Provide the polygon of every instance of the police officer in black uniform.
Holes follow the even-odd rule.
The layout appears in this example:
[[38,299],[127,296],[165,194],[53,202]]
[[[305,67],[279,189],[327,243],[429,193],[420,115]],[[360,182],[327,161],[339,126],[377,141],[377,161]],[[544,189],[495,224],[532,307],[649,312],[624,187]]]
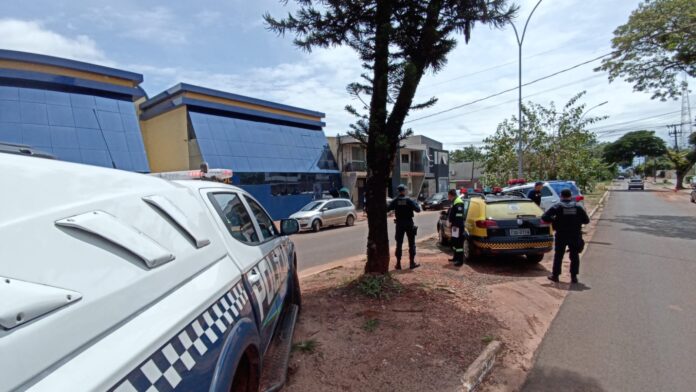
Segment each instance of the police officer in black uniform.
[[465,218],[464,217],[464,204],[456,190],[453,189],[448,191],[448,198],[452,203],[448,216],[448,220],[451,226],[452,232],[451,240],[454,253],[453,258],[449,261],[453,261],[455,266],[461,266],[464,262],[463,251],[464,229]]
[[588,224],[590,220],[585,210],[572,199],[572,192],[568,189],[561,190],[561,201],[549,209],[542,217],[543,221],[552,222],[555,233],[555,250],[552,275],[548,276],[550,281],[558,282],[563,258],[567,247],[569,248],[570,258],[571,262],[570,267],[571,279],[572,283],[578,283],[577,276],[579,272],[579,254],[582,250],[584,246],[581,229],[583,224]]
[[532,200],[537,206],[541,206],[542,196],[542,194],[543,182],[536,182],[534,188],[528,192],[527,197],[528,198]]
[[398,197],[392,200],[388,207],[388,211],[395,210],[396,232],[396,257],[397,261],[396,266],[397,271],[401,269],[401,261],[403,240],[404,234],[407,236],[409,248],[410,269],[414,269],[421,266],[415,262],[416,249],[415,240],[417,229],[413,221],[414,212],[421,212],[420,206],[411,199],[406,197],[406,187],[402,184],[397,187],[399,193]]

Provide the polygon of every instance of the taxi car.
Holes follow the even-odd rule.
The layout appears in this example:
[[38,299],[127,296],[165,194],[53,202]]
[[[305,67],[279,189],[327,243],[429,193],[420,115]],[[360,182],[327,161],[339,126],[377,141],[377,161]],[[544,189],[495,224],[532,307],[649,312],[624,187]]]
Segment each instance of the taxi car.
[[297,221],[284,220],[278,229],[262,206],[243,189],[211,181],[175,180],[183,178],[209,178],[197,170],[165,176],[169,180],[148,175],[0,152],[0,220],[0,391],[251,391],[280,389],[285,380],[292,335],[301,303],[295,248],[287,236],[298,231]]
[[[544,211],[527,198],[518,196],[476,195],[462,200],[464,204],[465,227],[464,234],[464,257],[466,262],[474,261],[482,255],[524,255],[529,262],[536,263],[540,262],[543,258],[544,253],[551,251],[553,246],[553,235],[551,224],[540,219]],[[451,226],[447,218],[448,211],[443,211],[437,223],[437,229],[441,245],[447,245],[451,240]]]

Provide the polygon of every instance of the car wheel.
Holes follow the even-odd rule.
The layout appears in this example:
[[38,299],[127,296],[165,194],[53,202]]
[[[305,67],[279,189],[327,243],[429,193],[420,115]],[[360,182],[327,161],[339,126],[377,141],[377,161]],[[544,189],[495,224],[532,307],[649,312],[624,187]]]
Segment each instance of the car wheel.
[[696,203],[696,200],[692,194],[691,198],[691,202],[693,203]]
[[440,227],[438,231],[439,241],[440,244],[444,246],[447,246],[449,242],[446,237],[444,233],[444,228],[442,227]]
[[476,251],[475,246],[468,238],[465,238],[463,242],[463,257],[465,262],[470,263],[477,261],[477,256],[475,255]]
[[322,226],[320,221],[318,219],[313,221],[311,226],[313,231],[316,232],[320,231],[321,227]]
[[346,226],[353,226],[355,221],[355,218],[351,215],[349,215],[346,219]]
[[540,254],[536,253],[538,254],[527,254],[526,257],[527,261],[531,263],[539,263],[543,260],[544,254]]

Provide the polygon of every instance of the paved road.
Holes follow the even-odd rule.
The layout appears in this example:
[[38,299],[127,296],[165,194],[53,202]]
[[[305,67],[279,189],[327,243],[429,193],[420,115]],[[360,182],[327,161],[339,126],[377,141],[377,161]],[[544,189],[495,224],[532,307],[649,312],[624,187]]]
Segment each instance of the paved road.
[[[297,234],[291,238],[296,246],[300,271],[347,257],[365,254],[368,229],[366,221],[358,222],[352,227],[343,226],[325,229],[317,233],[309,232]],[[415,222],[419,227],[417,239],[431,235],[436,232],[436,223],[440,212],[427,211],[416,215]],[[394,226],[392,218],[389,218],[389,237],[391,246],[395,245],[394,236]],[[404,251],[407,256],[407,242],[404,238],[405,246]]]
[[696,207],[683,197],[678,201],[669,200],[669,194],[654,192],[619,192],[612,193],[588,250],[582,261],[579,288],[569,293],[541,346],[536,363],[524,387],[523,391],[652,391],[688,392],[696,390]]

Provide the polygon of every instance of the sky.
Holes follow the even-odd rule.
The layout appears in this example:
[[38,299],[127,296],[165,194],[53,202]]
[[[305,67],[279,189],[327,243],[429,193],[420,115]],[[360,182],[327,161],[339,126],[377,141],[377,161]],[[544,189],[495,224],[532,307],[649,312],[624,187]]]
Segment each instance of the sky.
[[[355,53],[345,46],[305,52],[293,46],[292,36],[281,37],[267,30],[261,17],[265,13],[280,17],[295,9],[292,0],[286,5],[277,0],[199,0],[195,1],[129,0],[110,1],[94,0],[25,0],[0,2],[0,48],[47,54],[115,67],[144,74],[143,86],[150,97],[182,81],[183,82],[324,112],[327,135],[345,134],[354,118],[343,109],[348,104],[359,106],[346,92],[346,85],[357,80],[363,71]],[[468,44],[460,37],[457,48],[449,54],[447,66],[437,74],[427,73],[418,88],[417,99],[424,100],[433,96],[440,100],[434,107],[410,114],[406,124],[416,132],[443,142],[448,150],[477,143],[494,132],[498,123],[517,113],[517,90],[473,104],[468,103],[518,86],[518,48],[512,28],[493,29],[481,24],[475,26]],[[631,11],[638,6],[639,0],[543,0],[530,20],[523,46],[523,84],[609,53],[613,29],[627,21]],[[523,100],[543,104],[554,101],[558,107],[580,91],[588,91],[583,100],[588,109],[603,102],[608,102],[588,112],[588,116],[610,116],[591,126],[602,141],[611,141],[629,130],[654,129],[660,137],[668,138],[666,124],[681,123],[681,101],[652,101],[649,93],[633,92],[631,85],[623,81],[608,82],[606,73],[592,71],[600,62],[595,61],[523,88]],[[521,10],[515,23],[521,28],[537,0],[517,0]],[[696,97],[691,96],[692,118],[696,113]],[[440,114],[436,113],[464,104],[467,106]]]

